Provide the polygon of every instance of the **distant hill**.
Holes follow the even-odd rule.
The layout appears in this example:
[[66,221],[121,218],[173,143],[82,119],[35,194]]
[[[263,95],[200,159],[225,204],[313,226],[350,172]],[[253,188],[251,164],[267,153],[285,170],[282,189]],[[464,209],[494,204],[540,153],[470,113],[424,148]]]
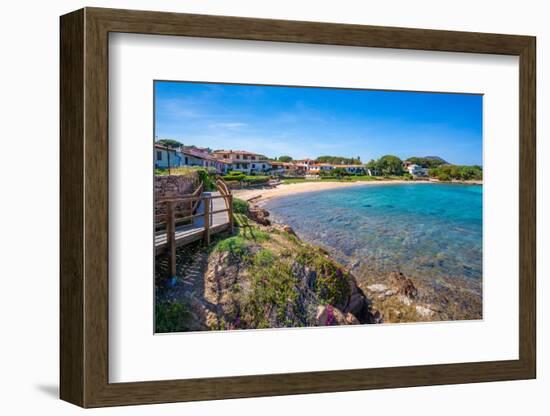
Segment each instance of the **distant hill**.
[[450,163],[446,161],[442,158],[438,156],[425,156],[425,159],[432,160],[438,162],[440,162],[442,164],[448,164]]
[[442,158],[437,156],[425,156],[423,157],[410,157],[405,161],[410,162],[411,162],[421,166],[425,168],[432,168],[447,164],[450,164]]

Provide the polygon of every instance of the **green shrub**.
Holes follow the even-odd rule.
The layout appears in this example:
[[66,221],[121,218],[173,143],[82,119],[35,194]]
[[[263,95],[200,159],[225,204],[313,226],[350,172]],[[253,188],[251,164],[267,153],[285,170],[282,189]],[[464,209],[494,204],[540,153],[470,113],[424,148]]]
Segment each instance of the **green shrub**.
[[255,176],[245,176],[244,181],[245,182],[249,184],[256,184],[265,183],[269,181],[270,177],[268,176],[261,176],[257,175]]
[[224,239],[220,241],[215,245],[214,250],[220,252],[228,252],[237,257],[244,257],[248,255],[249,251],[249,247],[244,237],[239,235]]
[[239,228],[239,236],[240,236],[248,240],[251,240],[255,242],[262,242],[266,241],[270,239],[269,233],[260,230],[254,227],[248,226],[246,221],[243,227]]
[[268,249],[261,249],[254,257],[253,262],[254,266],[259,267],[267,267],[271,266],[274,262],[276,258],[272,251]]
[[229,171],[225,176],[224,174],[223,179],[227,181],[242,181],[246,176],[243,172],[235,171]]
[[366,164],[367,168],[377,172],[384,176],[396,175],[400,175],[403,173],[402,160],[396,156],[392,155],[386,155],[376,160],[372,160]]
[[159,333],[183,331],[188,330],[188,321],[191,316],[191,313],[187,305],[176,301],[169,301],[165,302],[158,302],[155,306],[155,331]]
[[222,177],[225,181],[230,182],[243,182],[250,185],[254,185],[258,184],[267,183],[271,177],[268,176],[256,175],[247,175],[242,172],[235,171],[231,171]]
[[337,168],[332,169],[330,174],[334,176],[339,178],[346,177],[350,175],[345,168],[341,168],[337,167]]
[[[267,328],[272,326],[270,319],[274,310],[277,321],[276,326],[300,326],[303,319],[298,302],[298,293],[295,289],[297,281],[292,271],[292,267],[287,262],[277,261],[267,253],[260,254],[260,258],[251,271],[251,291],[243,306],[244,318],[252,328]],[[263,264],[266,261],[269,265]]]
[[437,177],[440,181],[450,181],[451,179],[451,175],[445,172],[442,172],[438,174]]
[[237,214],[247,214],[249,209],[249,204],[248,202],[238,198],[233,197],[233,212]]
[[336,263],[310,248],[306,248],[299,253],[296,259],[297,263],[310,268],[316,271],[317,275],[315,286],[315,291],[320,301],[324,303],[342,307],[344,306],[350,294],[349,275],[343,268]]
[[406,161],[411,163],[416,164],[424,168],[436,168],[440,166],[440,165],[447,164],[447,162],[441,158],[439,157],[410,157],[406,159]]
[[459,180],[482,180],[483,175],[481,166],[445,165],[440,166],[429,170],[429,176],[437,178],[442,181]]
[[210,174],[206,169],[202,168],[197,168],[196,170],[199,177],[199,180],[203,183],[205,192],[206,191],[213,191],[217,190],[215,183],[214,175]]

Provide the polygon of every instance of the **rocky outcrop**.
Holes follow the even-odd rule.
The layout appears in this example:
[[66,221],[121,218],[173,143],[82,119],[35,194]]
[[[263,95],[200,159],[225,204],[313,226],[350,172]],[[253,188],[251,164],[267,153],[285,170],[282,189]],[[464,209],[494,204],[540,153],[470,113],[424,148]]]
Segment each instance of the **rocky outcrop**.
[[418,291],[415,286],[412,280],[406,277],[403,273],[399,272],[392,272],[389,276],[389,280],[391,285],[393,286],[393,290],[398,294],[402,295],[409,299],[414,299],[418,296]]
[[297,235],[292,227],[288,225],[283,225],[282,227],[282,231],[286,233],[295,236],[293,237],[297,237]]
[[273,223],[269,229],[269,231],[277,231],[291,235],[296,238],[299,239],[299,238],[292,227],[288,225],[282,224]]
[[436,313],[430,303],[426,301],[425,292],[422,297],[418,288],[414,281],[400,272],[392,272],[385,278],[380,281],[366,286],[365,289],[373,301],[373,309],[378,309],[383,320],[387,322],[413,322],[430,320],[434,319]]
[[[372,308],[370,302],[358,285],[354,276],[315,247],[306,244],[295,238],[289,238],[291,229],[281,233],[283,226],[273,226],[259,229],[266,230],[273,229],[268,240],[249,240],[245,257],[238,252],[213,250],[209,255],[204,280],[203,302],[209,312],[195,315],[205,317],[206,325],[213,329],[236,329],[293,326],[291,327],[313,326],[352,325],[381,322],[381,315]],[[276,246],[284,250],[283,257],[278,257],[281,253],[274,252]],[[266,252],[273,253],[264,258],[260,255]],[[267,261],[266,265],[257,266],[261,261]]]
[[316,319],[318,326],[348,325],[355,325],[360,324],[359,320],[351,313],[344,313],[331,305],[320,305],[317,309]]
[[249,218],[261,225],[267,226],[271,225],[271,221],[268,219],[269,215],[268,211],[262,208],[255,206],[253,206],[249,208],[248,214]]
[[415,307],[417,314],[424,318],[428,318],[433,316],[435,312],[431,309],[421,305],[416,305]]

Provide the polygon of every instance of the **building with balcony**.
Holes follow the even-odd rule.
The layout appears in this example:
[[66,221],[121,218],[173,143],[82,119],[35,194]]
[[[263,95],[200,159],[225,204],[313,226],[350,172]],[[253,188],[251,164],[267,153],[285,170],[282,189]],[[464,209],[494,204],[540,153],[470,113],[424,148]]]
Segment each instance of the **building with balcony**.
[[215,159],[220,160],[227,164],[229,170],[239,171],[248,174],[265,173],[271,171],[271,164],[264,155],[246,151],[232,150],[216,150],[211,154]]

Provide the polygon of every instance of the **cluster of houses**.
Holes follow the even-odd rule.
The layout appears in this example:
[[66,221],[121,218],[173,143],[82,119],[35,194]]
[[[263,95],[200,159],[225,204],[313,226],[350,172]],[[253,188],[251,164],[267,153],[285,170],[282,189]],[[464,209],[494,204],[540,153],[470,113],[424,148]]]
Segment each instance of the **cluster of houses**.
[[212,152],[205,148],[189,147],[172,148],[156,143],[154,147],[155,153],[155,168],[162,169],[166,169],[182,167],[203,167],[220,174],[224,174],[230,171],[238,171],[247,174],[258,174],[272,172],[274,162],[269,161],[265,156],[255,153],[245,151],[223,150],[219,150]]
[[[171,148],[155,142],[154,148],[155,168],[164,169],[183,167],[202,167],[219,174],[225,174],[231,171],[243,172],[248,175],[261,174],[294,177],[300,176],[311,177],[317,177],[323,172],[330,173],[331,170],[339,168],[350,174],[358,174],[376,176],[377,173],[372,171],[362,164],[349,165],[324,163],[318,163],[311,159],[296,160],[289,162],[272,161],[263,155],[247,151],[233,150],[217,150],[210,152],[207,148],[187,147]],[[427,176],[427,170],[415,164],[404,162],[404,169],[414,176]]]

